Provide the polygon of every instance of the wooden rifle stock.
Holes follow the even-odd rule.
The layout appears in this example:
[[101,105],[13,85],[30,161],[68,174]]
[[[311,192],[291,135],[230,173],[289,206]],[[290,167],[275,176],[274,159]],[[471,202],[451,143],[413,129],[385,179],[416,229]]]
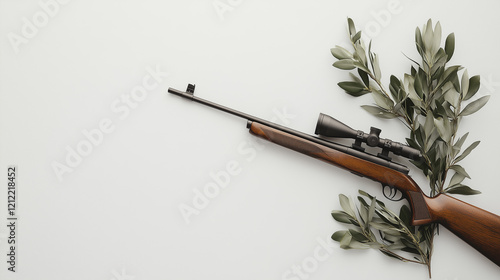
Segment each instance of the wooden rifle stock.
[[357,174],[398,189],[409,202],[412,210],[412,225],[422,225],[430,223],[438,223],[442,225],[473,247],[500,267],[500,216],[494,214],[444,194],[431,198],[426,196],[412,178],[405,174],[387,167],[356,157],[274,128],[253,121],[249,126],[251,133],[266,140],[345,169]]

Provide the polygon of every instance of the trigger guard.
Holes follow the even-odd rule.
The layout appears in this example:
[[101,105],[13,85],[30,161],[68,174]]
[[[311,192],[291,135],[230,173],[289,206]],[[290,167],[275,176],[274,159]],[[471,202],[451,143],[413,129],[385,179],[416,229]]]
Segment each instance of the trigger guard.
[[[400,201],[404,198],[402,193],[397,189],[393,187],[387,185],[383,185],[383,193],[384,197],[391,201],[398,202],[396,201]],[[390,192],[388,196],[386,193],[386,188],[389,188]],[[401,194],[399,198],[397,200],[396,197],[399,192]]]

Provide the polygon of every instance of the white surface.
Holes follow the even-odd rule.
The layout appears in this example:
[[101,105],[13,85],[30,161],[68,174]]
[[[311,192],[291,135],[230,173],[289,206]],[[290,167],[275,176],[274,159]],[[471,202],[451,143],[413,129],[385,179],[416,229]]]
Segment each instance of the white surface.
[[[467,183],[483,191],[483,195],[460,198],[495,213],[500,213],[498,171],[500,154],[499,141],[500,40],[495,31],[500,24],[498,1],[342,1],[245,1],[241,0],[199,1],[73,1],[48,8],[52,15],[44,18],[47,13],[37,1],[0,1],[0,167],[4,178],[7,165],[16,164],[19,169],[18,273],[6,271],[6,189],[0,191],[0,279],[256,279],[342,279],[418,279],[427,279],[426,267],[394,261],[375,251],[343,251],[334,243],[331,249],[321,247],[341,225],[331,218],[330,210],[339,209],[338,194],[356,195],[359,188],[381,196],[379,185],[269,143],[256,144],[245,128],[245,121],[164,93],[169,86],[183,90],[188,83],[196,83],[199,96],[312,134],[319,111],[329,114],[358,129],[368,130],[370,126],[382,127],[382,136],[404,142],[405,134],[399,122],[378,120],[366,113],[358,106],[372,101],[368,98],[354,99],[344,94],[335,84],[347,78],[347,73],[332,67],[331,46],[347,44],[346,17],[353,17],[359,29],[372,28],[373,48],[379,55],[385,82],[391,73],[401,77],[410,65],[402,52],[415,59],[414,30],[429,18],[442,23],[444,36],[455,31],[457,45],[452,63],[466,66],[470,75],[481,74],[483,84],[478,96],[491,94],[490,102],[482,111],[463,121],[463,132],[470,131],[468,143],[480,139],[483,143],[463,162],[473,179]],[[433,261],[433,279],[499,279],[500,269],[443,228],[436,240]],[[194,194],[213,180],[209,173],[225,170],[227,164],[239,164],[226,187],[186,223],[178,208],[183,204],[193,206]],[[66,165],[67,147],[75,149],[87,140],[81,131],[98,129],[101,121],[111,127],[86,156],[58,181],[52,165],[56,162]],[[142,101],[134,102],[134,108],[125,107],[123,100],[145,79],[150,88]],[[301,277],[286,272],[304,264],[311,271]],[[24,38],[17,53],[8,38],[14,33]],[[41,26],[34,31],[25,26],[34,16]],[[229,4],[231,9],[219,15],[213,5]],[[156,80],[148,78],[148,67],[162,72]],[[276,112],[294,115],[283,121]],[[427,189],[425,180],[417,178],[422,188]]]

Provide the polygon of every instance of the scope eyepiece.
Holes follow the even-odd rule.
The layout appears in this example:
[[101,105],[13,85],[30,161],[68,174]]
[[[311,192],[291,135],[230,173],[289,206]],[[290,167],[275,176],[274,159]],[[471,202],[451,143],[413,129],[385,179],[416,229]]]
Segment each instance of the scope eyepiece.
[[326,137],[339,138],[351,138],[356,140],[352,147],[360,150],[364,150],[361,146],[362,141],[371,147],[378,147],[382,148],[382,153],[378,156],[390,160],[387,153],[391,152],[396,155],[400,155],[410,159],[417,160],[421,160],[421,155],[420,151],[409,146],[388,139],[384,139],[379,137],[381,130],[372,126],[369,134],[365,133],[362,131],[353,129],[345,124],[326,114],[320,113],[316,127],[315,134]]

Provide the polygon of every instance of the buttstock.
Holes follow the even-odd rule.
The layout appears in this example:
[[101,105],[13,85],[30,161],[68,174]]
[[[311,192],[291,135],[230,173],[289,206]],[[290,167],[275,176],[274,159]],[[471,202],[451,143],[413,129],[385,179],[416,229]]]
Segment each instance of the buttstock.
[[500,216],[474,206],[467,203],[444,194],[431,198],[425,198],[433,221],[442,225],[459,237],[488,258],[496,264],[500,266]]

